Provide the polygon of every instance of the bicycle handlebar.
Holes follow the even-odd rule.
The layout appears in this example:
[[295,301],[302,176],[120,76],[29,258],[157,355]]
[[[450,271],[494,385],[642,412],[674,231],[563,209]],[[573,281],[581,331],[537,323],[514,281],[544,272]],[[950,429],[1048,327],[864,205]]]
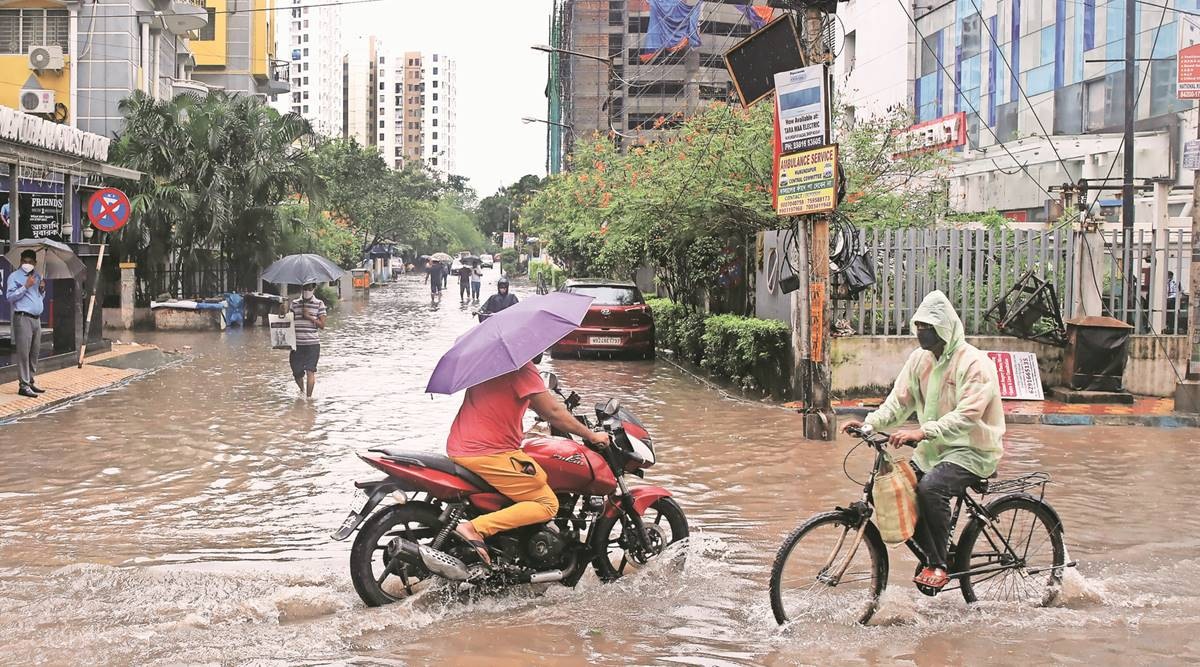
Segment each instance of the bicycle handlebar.
[[[890,440],[891,434],[886,432],[874,430],[872,427],[864,425],[862,428],[850,428],[846,431],[853,436],[858,437],[871,446],[877,448],[887,444]],[[907,446],[915,448],[917,443],[907,443]]]

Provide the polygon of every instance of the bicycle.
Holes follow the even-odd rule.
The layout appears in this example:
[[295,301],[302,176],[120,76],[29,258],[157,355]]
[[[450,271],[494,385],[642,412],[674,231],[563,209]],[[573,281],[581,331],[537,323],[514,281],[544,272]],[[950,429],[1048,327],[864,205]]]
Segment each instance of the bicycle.
[[[1051,603],[1057,595],[1064,569],[1077,564],[1065,562],[1062,523],[1056,511],[1043,499],[1051,476],[1040,471],[1006,480],[982,479],[954,500],[949,535],[950,584],[939,591],[917,585],[926,596],[959,589],[967,603],[991,601]],[[875,462],[860,499],[849,506],[814,515],[785,538],[771,567],[770,594],[772,609],[778,624],[806,620],[867,623],[877,610],[889,573],[889,554],[871,517],[873,513],[872,492],[875,479],[887,458],[885,454],[889,435],[866,428],[850,432],[862,440],[847,456],[864,443],[875,450]],[[971,518],[955,544],[953,537],[964,509]],[[905,543],[921,563],[923,555],[912,538]],[[999,494],[998,498],[983,504],[984,497]],[[1036,497],[1028,491],[1039,489]],[[978,501],[969,492],[980,494]]]

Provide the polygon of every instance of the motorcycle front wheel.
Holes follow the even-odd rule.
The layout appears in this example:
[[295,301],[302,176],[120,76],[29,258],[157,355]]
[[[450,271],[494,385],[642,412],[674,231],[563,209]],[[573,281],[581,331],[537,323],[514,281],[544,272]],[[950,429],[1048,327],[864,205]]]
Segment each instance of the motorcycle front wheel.
[[689,529],[685,513],[674,500],[668,497],[657,500],[642,515],[643,524],[647,527],[647,533],[653,543],[649,553],[636,548],[632,536],[626,536],[619,516],[600,517],[593,528],[600,539],[592,541],[598,551],[593,557],[593,565],[600,579],[607,582],[616,580],[645,565],[669,545],[688,537]]
[[421,545],[431,542],[440,528],[438,509],[428,504],[411,502],[387,507],[376,512],[361,527],[352,547],[350,561],[350,572],[355,591],[368,606],[376,607],[399,601],[421,590],[433,576],[419,563],[410,563],[397,555],[392,544],[394,539],[401,538]]

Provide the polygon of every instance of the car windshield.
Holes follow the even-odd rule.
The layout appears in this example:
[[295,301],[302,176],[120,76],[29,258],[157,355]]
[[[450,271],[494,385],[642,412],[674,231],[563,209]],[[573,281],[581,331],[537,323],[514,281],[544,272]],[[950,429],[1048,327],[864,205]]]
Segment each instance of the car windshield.
[[636,287],[620,286],[579,285],[566,287],[563,291],[594,297],[593,305],[608,306],[621,306],[636,305],[644,303],[642,295]]

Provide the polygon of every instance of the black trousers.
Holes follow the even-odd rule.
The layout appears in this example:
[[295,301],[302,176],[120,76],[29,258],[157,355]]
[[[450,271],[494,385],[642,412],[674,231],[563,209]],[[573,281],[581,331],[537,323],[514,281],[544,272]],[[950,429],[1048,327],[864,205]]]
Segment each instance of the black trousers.
[[918,499],[919,515],[913,539],[925,556],[927,566],[949,570],[947,561],[951,514],[950,501],[965,492],[968,487],[981,478],[954,463],[941,462],[926,473],[913,464],[918,480]]

